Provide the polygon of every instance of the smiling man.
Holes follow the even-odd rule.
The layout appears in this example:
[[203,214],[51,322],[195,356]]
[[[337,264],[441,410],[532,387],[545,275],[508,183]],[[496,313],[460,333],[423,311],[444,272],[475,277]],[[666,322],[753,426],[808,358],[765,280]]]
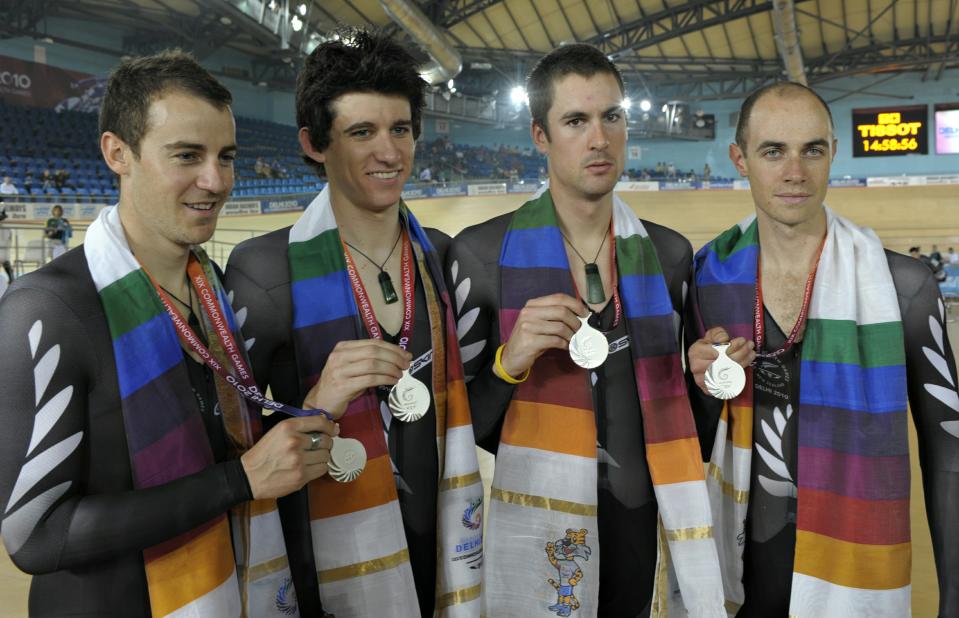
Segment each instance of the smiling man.
[[[690,243],[672,230],[641,220],[612,192],[624,166],[627,132],[623,83],[617,68],[595,47],[578,44],[561,47],[539,61],[527,80],[533,143],[548,159],[550,185],[514,212],[464,230],[455,240],[447,262],[459,309],[459,326],[477,437],[481,445],[497,453],[488,524],[484,612],[490,616],[525,615],[648,616],[655,598],[657,614],[681,602],[692,616],[724,616],[720,578],[695,430],[682,376],[677,328],[692,257]],[[660,587],[654,596],[657,561],[657,521],[662,517],[670,551],[662,553]],[[592,340],[570,341],[587,315]],[[679,586],[666,584],[666,567],[674,567]]]
[[450,304],[441,269],[449,238],[439,232],[421,228],[400,198],[412,170],[414,143],[419,134],[426,87],[410,54],[386,37],[356,30],[318,47],[307,58],[297,84],[296,102],[299,139],[306,161],[329,180],[295,225],[240,244],[231,255],[226,279],[238,310],[246,311],[245,327],[256,381],[283,401],[303,401],[340,419],[343,434],[361,441],[369,458],[364,472],[353,482],[320,481],[280,504],[302,615],[321,616],[321,606],[339,618],[369,616],[431,616],[435,612],[478,617],[482,558],[481,489],[468,404]]
[[230,93],[186,53],[169,52],[122,63],[110,77],[100,115],[102,155],[121,183],[119,204],[105,209],[87,231],[84,244],[15,283],[0,302],[1,371],[0,414],[5,428],[0,446],[0,504],[5,505],[1,533],[14,564],[33,575],[29,603],[31,616],[168,616],[286,616],[295,608],[275,500],[326,472],[334,424],[322,416],[285,421],[260,438],[259,412],[202,361],[206,353],[222,366],[246,367],[241,353],[231,363],[223,348],[240,336],[214,267],[198,245],[209,239],[232,185],[236,145]]
[[823,205],[836,144],[829,107],[813,90],[796,84],[780,83],[756,91],[744,101],[730,158],[748,180],[757,212],[708,244],[695,258],[694,314],[701,316],[689,353],[691,374],[706,393],[704,372],[717,355],[711,344],[731,341],[728,355],[747,367],[744,391],[726,404],[706,396],[694,398],[705,456],[711,455],[710,484],[728,603],[737,616],[901,617],[910,615],[910,505],[907,400],[918,432],[926,504],[940,584],[940,616],[959,616],[959,537],[954,526],[959,482],[959,410],[955,360],[943,325],[944,307],[932,272],[916,260],[884,249],[876,234],[841,217]]

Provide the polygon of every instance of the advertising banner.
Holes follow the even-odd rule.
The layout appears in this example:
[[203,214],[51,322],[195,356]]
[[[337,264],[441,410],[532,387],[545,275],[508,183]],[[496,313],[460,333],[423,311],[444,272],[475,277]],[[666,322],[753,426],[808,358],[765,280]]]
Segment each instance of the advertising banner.
[[428,187],[406,187],[402,192],[402,199],[407,200],[412,200],[425,198],[430,196],[430,191]]
[[502,195],[507,194],[507,183],[486,183],[484,184],[470,184],[468,187],[468,195],[471,196],[496,195]]
[[299,199],[294,198],[264,201],[262,204],[262,213],[286,212],[300,210],[304,210],[310,203],[312,196],[307,196]]
[[730,181],[724,180],[720,181],[712,180],[710,181],[704,181],[701,183],[702,189],[711,190],[730,190],[734,189],[734,181]]
[[234,216],[255,215],[261,213],[261,204],[259,200],[253,201],[229,201],[225,203],[221,213],[222,216]]
[[524,183],[510,183],[508,190],[509,193],[535,193],[540,188],[540,184],[537,182],[528,182]]
[[653,191],[659,191],[660,187],[659,182],[653,181],[621,181],[616,183],[615,192],[622,192]]
[[676,182],[666,181],[661,183],[660,190],[663,191],[690,190],[694,190],[698,188],[699,182]]
[[464,184],[449,184],[445,185],[440,185],[434,186],[432,191],[434,197],[442,197],[463,196],[467,196],[467,186]]
[[51,66],[0,55],[0,99],[8,104],[82,111],[96,111],[99,107],[99,102],[105,81],[90,74],[67,70]]
[[866,187],[867,185],[866,179],[860,178],[841,178],[837,179],[829,179],[829,186],[838,188],[847,187]]

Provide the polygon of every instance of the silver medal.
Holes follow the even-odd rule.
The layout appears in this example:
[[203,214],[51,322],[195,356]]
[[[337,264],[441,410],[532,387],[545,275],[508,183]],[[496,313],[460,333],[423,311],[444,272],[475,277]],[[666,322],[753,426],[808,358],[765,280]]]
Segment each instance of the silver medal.
[[331,478],[340,483],[346,483],[355,480],[364,470],[367,460],[366,450],[360,441],[350,438],[341,438],[337,436],[332,439],[328,469]]
[[596,368],[604,363],[609,353],[609,344],[605,336],[598,330],[588,324],[589,315],[585,317],[578,317],[581,323],[580,327],[569,342],[569,354],[574,363],[583,368],[588,369]]
[[713,397],[726,400],[736,397],[743,391],[746,381],[745,371],[740,365],[728,357],[726,351],[730,344],[714,344],[714,348],[719,352],[719,356],[708,368],[705,374],[704,382],[709,392]]
[[394,417],[403,422],[415,422],[424,416],[428,410],[430,401],[430,392],[425,384],[411,375],[408,371],[404,371],[397,384],[393,386],[388,397],[388,405]]

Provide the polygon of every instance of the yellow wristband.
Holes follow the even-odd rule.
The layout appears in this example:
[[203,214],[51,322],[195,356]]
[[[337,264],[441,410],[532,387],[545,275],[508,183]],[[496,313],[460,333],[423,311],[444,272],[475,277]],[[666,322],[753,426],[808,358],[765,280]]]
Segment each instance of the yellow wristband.
[[530,369],[527,369],[520,378],[514,378],[507,373],[501,364],[502,354],[506,344],[502,344],[496,351],[493,369],[494,374],[503,381],[513,385],[525,382],[528,378],[530,373]]

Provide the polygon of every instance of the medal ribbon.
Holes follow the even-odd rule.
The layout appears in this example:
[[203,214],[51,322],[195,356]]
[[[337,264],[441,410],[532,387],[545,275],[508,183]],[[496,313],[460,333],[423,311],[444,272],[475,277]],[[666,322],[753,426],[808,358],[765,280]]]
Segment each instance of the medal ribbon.
[[808,312],[816,274],[825,242],[825,235],[817,252],[815,262],[807,278],[800,312],[796,322],[784,343],[777,351],[766,353],[762,352],[762,347],[764,340],[764,310],[762,288],[762,263],[761,252],[757,261],[756,298],[754,312],[754,337],[755,349],[757,356],[766,358],[777,357],[791,348],[805,324]]
[[[412,263],[412,249],[408,233],[404,229],[403,234],[403,245],[401,253],[401,281],[404,304],[403,319],[398,342],[399,347],[406,351],[410,343],[413,329],[415,301],[414,292],[414,277]],[[348,274],[361,317],[368,333],[371,338],[380,340],[384,338],[368,294],[359,275],[354,262],[347,246],[343,244],[344,255]]]
[[191,284],[196,291],[202,308],[213,327],[230,360],[235,373],[230,373],[210,352],[202,343],[167,294],[144,268],[144,270],[153,285],[174,325],[181,340],[202,358],[203,362],[248,400],[263,408],[268,408],[292,416],[311,416],[322,414],[332,421],[332,417],[326,410],[305,410],[268,399],[260,393],[236,341],[228,327],[215,293],[207,280],[199,261],[191,253],[187,269]]
[[[613,289],[612,293],[614,305],[615,315],[611,330],[617,327],[622,315],[622,308],[621,299],[618,293],[618,275],[616,267],[615,250],[615,235],[612,220],[610,221],[610,258],[612,277],[612,282]],[[584,302],[576,284],[575,279],[571,274],[574,289],[577,299]]]

